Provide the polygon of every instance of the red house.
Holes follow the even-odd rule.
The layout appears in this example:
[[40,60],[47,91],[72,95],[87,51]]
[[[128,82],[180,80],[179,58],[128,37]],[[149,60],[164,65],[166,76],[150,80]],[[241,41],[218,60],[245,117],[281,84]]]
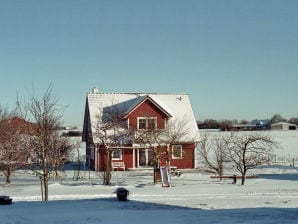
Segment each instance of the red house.
[[16,133],[14,132],[19,131],[21,134],[30,135],[32,136],[36,134],[37,125],[33,123],[31,123],[23,119],[16,116],[11,118],[5,119],[0,121],[0,132],[2,132],[1,137],[4,137],[6,134],[9,139],[9,135],[13,134],[11,133],[10,132]]
[[191,106],[188,94],[124,93],[100,93],[95,87],[91,92],[87,94],[86,101],[83,131],[83,141],[86,142],[86,162],[92,170],[104,170],[107,154],[107,150],[111,152],[112,160],[112,165],[114,169],[135,169],[151,167],[153,159],[156,159],[156,151],[158,151],[158,159],[161,166],[169,165],[174,166],[180,169],[190,169],[196,167],[196,148],[197,144],[200,140],[200,136],[196,121]]

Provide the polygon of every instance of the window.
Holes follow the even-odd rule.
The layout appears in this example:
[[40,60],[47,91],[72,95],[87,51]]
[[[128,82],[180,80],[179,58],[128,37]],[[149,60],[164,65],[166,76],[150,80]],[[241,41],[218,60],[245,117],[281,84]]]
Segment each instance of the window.
[[112,160],[122,160],[122,150],[120,149],[115,149],[117,150],[113,150],[112,155]]
[[147,129],[146,126],[146,119],[140,118],[138,120],[138,129]]
[[173,145],[172,148],[172,158],[175,159],[182,159],[182,145]]
[[148,118],[147,121],[147,129],[152,130],[156,129],[156,119],[154,118]]
[[149,130],[153,130],[157,128],[157,119],[158,118],[154,117],[141,118],[140,117],[136,119],[138,119],[138,129]]

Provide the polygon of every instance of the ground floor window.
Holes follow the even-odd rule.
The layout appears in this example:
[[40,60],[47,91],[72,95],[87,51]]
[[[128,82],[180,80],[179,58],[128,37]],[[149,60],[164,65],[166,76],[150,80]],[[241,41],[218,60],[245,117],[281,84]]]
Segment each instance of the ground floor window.
[[172,158],[175,159],[182,159],[182,145],[172,145]]
[[112,151],[112,160],[122,160],[122,150],[120,149],[116,149]]

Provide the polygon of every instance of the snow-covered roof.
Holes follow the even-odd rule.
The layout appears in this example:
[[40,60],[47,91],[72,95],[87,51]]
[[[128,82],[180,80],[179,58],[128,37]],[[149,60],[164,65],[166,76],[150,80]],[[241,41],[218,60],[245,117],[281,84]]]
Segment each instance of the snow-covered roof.
[[296,124],[289,123],[285,122],[279,122],[271,124],[271,128],[274,129],[282,129],[287,130],[291,129],[292,130],[296,130],[297,128]]
[[[200,141],[200,136],[195,117],[193,112],[188,94],[170,94],[148,93],[101,93],[96,89],[87,94],[86,108],[86,112],[89,112],[91,127],[92,132],[94,133],[96,124],[98,121],[98,115],[103,116],[104,110],[111,107],[115,108],[123,114],[124,117],[126,115],[146,99],[149,99],[170,118],[170,121],[184,122],[185,124],[184,128],[186,129],[188,134],[185,137],[185,141],[193,141],[195,142]],[[86,113],[85,116],[85,122],[87,122],[86,119]]]

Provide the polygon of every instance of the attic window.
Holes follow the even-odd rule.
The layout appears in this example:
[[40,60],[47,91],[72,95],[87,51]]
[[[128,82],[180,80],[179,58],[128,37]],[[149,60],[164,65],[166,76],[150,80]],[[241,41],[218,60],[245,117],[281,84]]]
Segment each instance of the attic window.
[[138,129],[147,130],[153,130],[157,128],[157,118],[155,117],[141,117],[137,118],[138,120]]

